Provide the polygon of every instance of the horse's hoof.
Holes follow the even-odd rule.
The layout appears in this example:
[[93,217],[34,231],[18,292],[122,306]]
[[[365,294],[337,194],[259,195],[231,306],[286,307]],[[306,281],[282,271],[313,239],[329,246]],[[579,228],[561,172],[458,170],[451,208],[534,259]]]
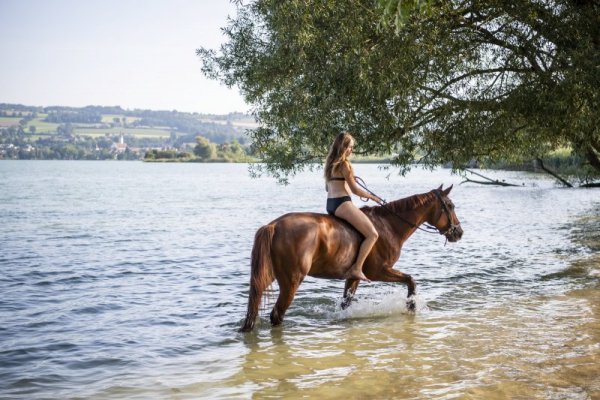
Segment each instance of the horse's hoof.
[[416,304],[415,300],[411,298],[412,299],[407,300],[406,306],[409,311],[414,312],[416,309]]
[[341,309],[344,310],[348,308],[352,303],[353,302],[358,300],[352,297],[349,297],[344,299],[343,300],[341,304]]

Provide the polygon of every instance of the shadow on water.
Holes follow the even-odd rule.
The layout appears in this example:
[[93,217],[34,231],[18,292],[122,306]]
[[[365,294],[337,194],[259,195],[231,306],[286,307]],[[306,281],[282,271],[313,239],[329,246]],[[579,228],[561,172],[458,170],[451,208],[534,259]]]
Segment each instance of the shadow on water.
[[236,371],[208,391],[194,389],[186,393],[203,397],[210,394],[217,398],[240,397],[270,398],[304,397],[333,398],[354,398],[358,397],[419,399],[464,396],[477,398],[586,399],[600,396],[600,384],[596,379],[600,370],[597,360],[600,355],[600,292],[594,288],[578,290],[563,296],[529,298],[507,304],[461,313],[425,312],[414,315],[395,313],[384,318],[363,316],[358,312],[360,321],[352,318],[331,320],[329,324],[317,327],[301,323],[288,323],[274,329],[263,323],[253,332],[238,336],[244,353]]
[[590,212],[578,218],[569,225],[571,230],[571,240],[577,247],[572,253],[567,267],[560,271],[544,275],[542,281],[554,281],[552,280],[567,282],[572,285],[577,285],[585,287],[600,285],[600,208],[595,208]]
[[[380,332],[376,321],[364,321],[360,324],[354,324],[350,322],[331,324],[327,327],[316,330],[306,326],[295,325],[263,329],[245,336],[243,340],[247,351],[239,371],[227,382],[233,386],[251,388],[253,396],[260,398],[296,396],[300,393],[304,396],[315,396],[329,398],[355,397],[358,390],[364,393],[372,383],[369,377],[365,379],[357,379],[359,375],[371,369],[374,358],[386,351],[383,347],[388,343],[390,351],[398,347],[410,346],[410,335],[405,335],[402,341],[396,340],[392,331]],[[412,324],[402,321],[403,331],[411,330]],[[365,330],[365,324],[371,328]],[[389,393],[389,387],[385,389]]]

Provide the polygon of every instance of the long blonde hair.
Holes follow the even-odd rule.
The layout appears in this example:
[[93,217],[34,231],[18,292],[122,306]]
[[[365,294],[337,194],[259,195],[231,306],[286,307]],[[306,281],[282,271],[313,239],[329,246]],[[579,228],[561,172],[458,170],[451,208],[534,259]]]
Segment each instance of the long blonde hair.
[[341,164],[347,161],[346,152],[351,145],[354,140],[353,136],[348,132],[343,132],[338,134],[331,146],[328,155],[326,159],[324,171],[324,176],[326,180],[330,180],[333,175],[333,170]]

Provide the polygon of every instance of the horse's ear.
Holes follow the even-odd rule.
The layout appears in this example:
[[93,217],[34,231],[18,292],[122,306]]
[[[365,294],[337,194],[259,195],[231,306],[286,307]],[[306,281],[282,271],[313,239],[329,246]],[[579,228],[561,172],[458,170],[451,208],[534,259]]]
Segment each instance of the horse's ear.
[[443,184],[441,184],[438,188],[437,190],[442,190],[443,186]]
[[453,185],[450,186],[443,191],[444,195],[448,196],[447,195],[449,194],[453,187]]

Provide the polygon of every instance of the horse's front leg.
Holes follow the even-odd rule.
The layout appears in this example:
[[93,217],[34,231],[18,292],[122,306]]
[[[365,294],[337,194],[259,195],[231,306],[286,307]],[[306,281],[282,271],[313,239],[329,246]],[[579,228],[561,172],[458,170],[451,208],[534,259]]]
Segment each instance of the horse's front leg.
[[414,311],[416,307],[414,297],[416,293],[416,284],[414,280],[411,275],[403,273],[392,268],[388,268],[381,271],[381,274],[376,280],[387,282],[397,282],[406,284],[408,289],[407,298],[407,307],[409,311]]
[[408,293],[407,294],[407,309],[411,311],[415,311],[416,307],[415,297],[416,293],[416,284],[414,280],[411,275],[405,274],[404,274],[407,278]]
[[360,282],[359,280],[351,279],[347,279],[345,283],[345,285],[342,303],[341,304],[341,309],[345,309],[349,307],[353,300],[354,295]]

